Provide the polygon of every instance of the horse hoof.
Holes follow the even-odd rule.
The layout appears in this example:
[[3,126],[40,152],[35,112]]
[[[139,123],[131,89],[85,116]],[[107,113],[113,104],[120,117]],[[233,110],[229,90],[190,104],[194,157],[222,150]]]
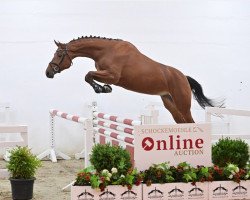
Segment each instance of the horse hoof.
[[112,87],[109,85],[104,85],[103,88],[104,93],[111,93],[112,91]]
[[94,85],[93,88],[96,93],[102,93],[103,92],[103,88],[99,85]]

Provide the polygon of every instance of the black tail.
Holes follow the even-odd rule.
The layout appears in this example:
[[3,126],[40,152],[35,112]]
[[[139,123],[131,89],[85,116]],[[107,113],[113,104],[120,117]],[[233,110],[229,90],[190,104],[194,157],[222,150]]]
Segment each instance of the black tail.
[[223,100],[219,102],[214,102],[214,100],[208,98],[204,95],[203,90],[201,86],[197,81],[192,78],[188,76],[186,76],[190,85],[191,89],[195,99],[196,99],[200,106],[204,109],[206,106],[211,107],[224,107],[224,100]]

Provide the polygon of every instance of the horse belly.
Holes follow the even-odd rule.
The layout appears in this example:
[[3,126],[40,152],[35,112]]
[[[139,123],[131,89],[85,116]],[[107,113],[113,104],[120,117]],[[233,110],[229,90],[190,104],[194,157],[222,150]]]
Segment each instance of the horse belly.
[[148,94],[153,95],[161,95],[168,94],[168,86],[167,79],[168,71],[168,67],[152,60],[140,53],[135,56],[131,56],[129,60],[126,65],[123,66],[121,72],[119,82],[116,84],[126,89],[136,92]]
[[152,75],[144,76],[134,76],[136,75],[125,76],[125,77],[120,79],[119,83],[117,85],[126,89],[129,90],[140,93],[148,94],[153,95],[163,95],[168,93],[168,89],[167,84],[164,78],[159,77],[161,76],[157,76],[150,74]]

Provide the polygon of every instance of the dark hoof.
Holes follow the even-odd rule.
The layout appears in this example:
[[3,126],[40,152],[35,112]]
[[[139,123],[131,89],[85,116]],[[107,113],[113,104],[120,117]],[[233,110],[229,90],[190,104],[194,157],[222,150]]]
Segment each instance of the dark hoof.
[[103,92],[106,93],[111,93],[112,91],[112,89],[110,85],[104,85],[103,88]]
[[94,91],[97,93],[102,93],[103,91],[103,87],[101,86],[96,84],[96,85],[93,86]]

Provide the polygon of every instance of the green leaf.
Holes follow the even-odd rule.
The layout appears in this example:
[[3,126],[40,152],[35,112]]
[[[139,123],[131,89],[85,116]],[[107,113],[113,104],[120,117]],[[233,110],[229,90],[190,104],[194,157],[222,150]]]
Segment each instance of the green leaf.
[[98,188],[99,188],[101,182],[100,181],[98,176],[94,175],[90,177],[92,178],[90,180],[91,186],[93,189]]

